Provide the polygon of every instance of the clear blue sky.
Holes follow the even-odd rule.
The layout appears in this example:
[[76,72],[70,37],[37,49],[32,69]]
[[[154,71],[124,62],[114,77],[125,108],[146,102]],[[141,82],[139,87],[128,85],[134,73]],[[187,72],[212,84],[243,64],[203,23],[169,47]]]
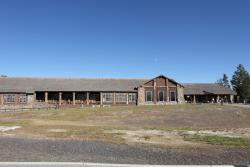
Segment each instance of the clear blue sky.
[[23,0],[0,0],[0,73],[10,76],[87,77],[103,77],[148,78],[163,74],[175,79],[180,82],[214,82],[225,73],[231,76],[237,65],[241,62],[249,72],[250,70],[250,0],[142,0]]

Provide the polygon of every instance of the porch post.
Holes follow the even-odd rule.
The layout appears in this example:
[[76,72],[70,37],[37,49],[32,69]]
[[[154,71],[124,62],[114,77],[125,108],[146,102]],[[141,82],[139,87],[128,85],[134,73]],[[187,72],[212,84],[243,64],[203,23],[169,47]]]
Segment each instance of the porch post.
[[34,92],[33,97],[34,100],[32,101],[36,102],[36,92]]
[[116,95],[114,91],[113,94],[113,104],[116,104]]
[[73,93],[73,105],[75,105],[75,97],[76,93],[74,91]]
[[234,103],[234,95],[230,95],[230,102],[233,103]]
[[86,100],[88,106],[89,104],[89,92],[87,92],[87,95]]
[[177,103],[179,102],[178,95],[178,83],[176,87],[176,92],[175,97],[176,95],[175,99]]
[[129,104],[128,95],[130,94],[126,93],[126,102],[127,106]]
[[194,95],[193,99],[193,103],[196,104],[196,96]]
[[59,106],[61,106],[62,102],[62,92],[59,92]]
[[103,103],[102,98],[102,92],[100,92],[100,105],[104,104]]
[[219,103],[219,95],[217,95],[216,102]]
[[157,98],[156,85],[156,79],[154,79],[153,84],[153,96],[154,104],[158,103],[157,102]]
[[48,92],[45,92],[45,103],[48,103]]
[[167,78],[166,81],[167,82],[166,85],[167,85],[166,92],[166,98],[168,99],[166,99],[168,103],[170,99],[169,97],[170,97],[169,91],[168,80]]
[[0,101],[1,103],[0,104],[3,105],[4,103],[3,94],[0,94]]

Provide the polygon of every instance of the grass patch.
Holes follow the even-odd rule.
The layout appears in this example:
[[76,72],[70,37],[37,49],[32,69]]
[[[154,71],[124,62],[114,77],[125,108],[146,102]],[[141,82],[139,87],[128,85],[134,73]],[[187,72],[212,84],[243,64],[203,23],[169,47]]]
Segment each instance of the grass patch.
[[144,140],[150,140],[151,138],[151,136],[145,135],[147,136],[143,136]]
[[188,141],[203,142],[207,143],[208,144],[217,145],[230,146],[247,147],[245,146],[250,147],[250,138],[237,138],[231,137],[213,136],[209,136],[191,135],[187,135],[189,136],[184,136],[184,140]]
[[0,126],[16,126],[18,124],[15,122],[0,122]]
[[245,109],[243,112],[246,117],[250,118],[250,109]]
[[[30,126],[26,126],[19,129],[15,130],[15,133],[20,135],[31,134],[31,136],[38,137],[54,138],[61,139],[71,139],[86,140],[107,141],[112,142],[117,144],[124,143],[124,139],[122,139],[120,135],[115,134],[111,133],[106,133],[106,131],[109,131],[114,129],[113,127],[99,126],[81,126],[53,125],[34,125]],[[121,127],[117,127],[117,129],[124,129]],[[58,130],[60,131],[55,131]]]
[[11,122],[13,121],[0,121],[0,126],[28,126],[29,125],[29,121],[25,120],[19,120],[15,121]]

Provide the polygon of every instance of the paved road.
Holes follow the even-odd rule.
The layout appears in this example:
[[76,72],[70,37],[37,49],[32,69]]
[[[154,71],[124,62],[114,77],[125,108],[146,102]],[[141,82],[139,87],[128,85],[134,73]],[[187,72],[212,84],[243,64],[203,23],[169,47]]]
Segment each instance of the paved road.
[[48,162],[35,163],[31,162],[33,163],[27,162],[21,163],[5,162],[4,163],[0,163],[0,167],[86,167],[88,166],[84,166],[84,164],[80,162],[78,163],[71,162],[57,163],[46,163]]
[[[16,163],[10,162],[12,163],[0,163],[0,167],[174,167],[170,165],[140,165],[122,164],[105,164],[87,163],[80,163],[82,162],[76,163],[72,162],[58,163],[59,162],[53,163],[49,163],[45,162],[39,163],[30,162],[20,163]],[[207,165],[202,165],[198,166],[195,167],[217,167],[219,166]],[[220,167],[236,167],[233,165],[229,165],[225,166],[226,165]],[[243,166],[243,165],[239,167],[249,167],[250,167],[249,165],[247,165]],[[179,165],[179,167],[184,167],[180,165]]]
[[[9,162],[2,162],[4,163],[0,163],[0,167],[165,167],[165,165],[142,165],[132,164],[134,165],[128,164],[107,164],[93,163],[75,162],[39,162],[25,162],[21,163]],[[201,166],[204,167],[211,167],[209,166]]]
[[131,164],[153,164],[157,165],[168,164],[205,164],[250,164],[250,148],[230,148],[198,149],[170,149],[150,148],[145,146],[135,147],[124,145],[120,145],[94,141],[52,140],[24,139],[20,138],[0,137],[0,161],[3,162],[17,161],[26,162],[34,162],[39,161],[48,162],[46,161],[55,162],[83,162],[106,163]]

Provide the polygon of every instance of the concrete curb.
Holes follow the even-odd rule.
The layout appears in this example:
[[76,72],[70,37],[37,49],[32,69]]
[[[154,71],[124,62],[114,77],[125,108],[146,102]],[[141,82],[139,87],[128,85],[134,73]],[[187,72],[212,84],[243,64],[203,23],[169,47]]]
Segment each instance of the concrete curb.
[[89,167],[238,167],[236,166],[241,167],[250,167],[250,165],[152,165],[136,164],[116,164],[100,163],[84,163],[83,162],[84,166]]
[[[116,164],[100,163],[84,163],[83,162],[84,166],[89,167],[165,167],[168,165],[149,165],[133,164]],[[208,167],[210,166],[206,166],[204,167]]]
[[0,167],[194,167],[192,166],[197,167],[250,167],[250,165],[153,165],[135,164],[116,164],[102,163],[98,163],[80,162],[0,162]]

